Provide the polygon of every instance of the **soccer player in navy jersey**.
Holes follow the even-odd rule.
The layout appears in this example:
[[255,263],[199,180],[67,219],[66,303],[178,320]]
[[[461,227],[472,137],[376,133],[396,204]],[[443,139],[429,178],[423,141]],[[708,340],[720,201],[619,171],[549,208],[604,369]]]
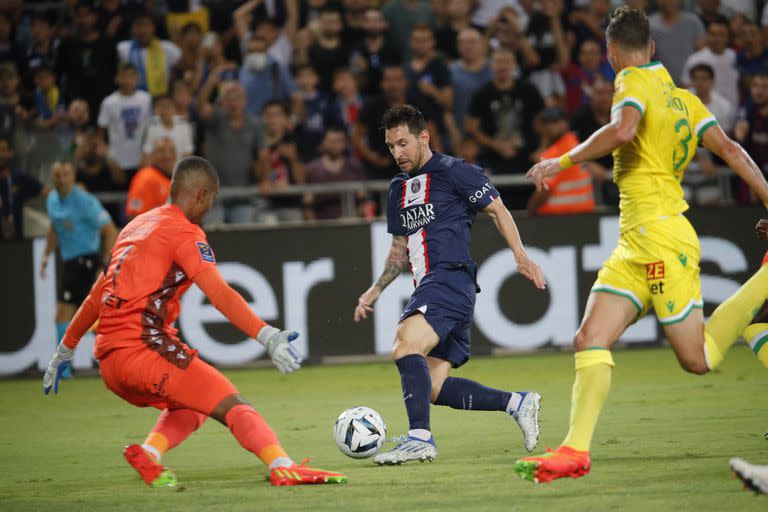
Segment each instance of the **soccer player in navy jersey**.
[[389,109],[383,119],[386,143],[401,171],[390,183],[387,216],[388,230],[393,236],[392,246],[381,276],[359,299],[354,315],[356,322],[366,318],[382,291],[410,264],[414,278],[415,290],[402,315],[397,328],[392,355],[400,374],[404,400],[409,422],[408,436],[391,451],[378,454],[373,461],[378,464],[399,464],[412,460],[433,461],[437,454],[436,443],[430,429],[430,402],[458,409],[501,411],[515,419],[523,432],[526,450],[533,451],[539,436],[538,419],[540,396],[534,392],[509,392],[489,388],[468,379],[449,377],[450,370],[466,363],[470,356],[470,329],[478,287],[476,281],[477,266],[470,256],[470,230],[478,211],[482,210],[490,216],[513,253],[520,273],[532,281],[539,290],[546,287],[541,269],[527,255],[513,218],[499,197],[499,193],[480,168],[453,157],[430,151],[426,120],[414,106],[406,105]]

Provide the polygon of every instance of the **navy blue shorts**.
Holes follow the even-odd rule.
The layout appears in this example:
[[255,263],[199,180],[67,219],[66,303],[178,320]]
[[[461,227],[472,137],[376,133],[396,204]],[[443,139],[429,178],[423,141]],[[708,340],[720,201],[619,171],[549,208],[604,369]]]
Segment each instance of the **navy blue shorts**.
[[428,274],[415,290],[401,315],[400,322],[412,315],[421,313],[439,336],[439,342],[428,355],[433,357],[451,362],[455,369],[467,362],[471,354],[470,337],[470,329],[473,317],[476,295],[476,285],[474,277],[464,268],[436,270]]

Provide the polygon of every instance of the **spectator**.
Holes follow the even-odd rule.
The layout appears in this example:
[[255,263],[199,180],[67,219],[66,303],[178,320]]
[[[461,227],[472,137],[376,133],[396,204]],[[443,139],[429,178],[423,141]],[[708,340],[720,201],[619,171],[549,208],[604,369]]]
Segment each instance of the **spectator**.
[[487,27],[487,35],[491,38],[490,43],[492,48],[497,48],[502,47],[512,52],[517,62],[519,62],[524,70],[533,69],[540,65],[541,60],[539,55],[530,43],[519,23],[519,16],[515,8],[509,6],[501,9],[498,14]]
[[572,14],[571,18],[573,25],[573,48],[579,48],[582,42],[586,39],[593,39],[598,41],[603,52],[605,51],[605,30],[607,26],[610,9],[610,0],[588,0],[586,9],[577,10]]
[[717,22],[713,22],[709,25],[707,41],[707,46],[692,54],[687,60],[683,69],[683,84],[690,86],[691,82],[690,71],[692,67],[698,64],[708,64],[715,71],[715,90],[733,105],[737,105],[739,101],[738,84],[739,77],[738,73],[736,52],[728,46],[730,36],[728,26]]
[[418,24],[424,24],[431,26],[434,20],[432,6],[428,0],[387,0],[380,9],[388,25],[388,34],[387,38],[389,42],[398,47],[399,51],[404,55],[409,55],[409,40],[414,27]]
[[682,83],[682,72],[686,59],[694,52],[704,47],[706,40],[706,32],[702,23],[695,14],[680,10],[680,0],[657,0],[659,11],[649,16],[649,20],[652,38],[655,42],[655,58],[663,63],[676,83]]
[[172,70],[179,60],[182,52],[173,42],[158,39],[155,34],[156,28],[155,20],[149,14],[141,13],[132,20],[132,39],[119,42],[117,46],[118,57],[121,63],[131,63],[138,72],[138,88],[143,91],[147,91],[154,97],[165,95],[169,93]]
[[187,83],[183,82],[178,82],[173,84],[171,98],[173,103],[175,114],[179,116],[190,124],[194,133],[195,126],[197,119],[197,114],[194,105],[194,98],[193,91]]
[[365,14],[368,9],[370,4],[367,0],[342,0],[343,24],[342,42],[348,48],[360,41],[365,36]]
[[33,74],[35,69],[43,65],[55,69],[60,41],[55,37],[54,24],[54,14],[46,12],[37,12],[31,16],[30,28],[31,42],[23,49],[21,65],[24,86],[29,90],[33,85]]
[[[91,129],[82,136],[82,141],[74,152],[74,162],[76,173],[76,181],[88,191],[92,193],[107,192],[112,192],[125,189],[127,184],[127,178],[116,162],[108,156],[109,151],[107,146],[95,129]],[[106,203],[105,208],[115,222],[119,225],[123,225],[123,205],[118,203]]]
[[367,97],[376,95],[380,93],[381,71],[384,66],[393,65],[399,65],[402,61],[401,53],[399,47],[388,42],[385,38],[388,26],[383,14],[377,9],[368,9],[364,16],[364,26],[365,36],[352,51],[351,64],[352,69],[360,81],[362,93]]
[[[734,130],[734,138],[743,145],[745,149],[765,175],[768,175],[768,74],[758,74],[753,78],[750,88],[750,100],[745,108],[740,112],[739,119],[736,123]],[[753,202],[749,189],[743,181],[739,181],[737,196],[738,201],[743,204]]]
[[458,35],[463,29],[471,27],[470,22],[471,14],[476,0],[448,0],[447,5],[447,13],[448,19],[444,25],[435,31],[435,37],[439,51],[447,61],[456,61],[460,56],[458,45]]
[[248,41],[246,48],[247,52],[239,73],[239,80],[246,93],[248,101],[247,111],[254,116],[260,116],[266,103],[270,101],[277,101],[284,102],[290,99],[300,105],[293,111],[299,111],[302,101],[295,83],[287,68],[267,53],[265,42],[260,36],[256,35]]
[[170,180],[174,166],[177,160],[177,155],[173,139],[168,138],[157,138],[149,158],[149,164],[138,171],[131,180],[126,203],[126,215],[131,219],[166,203],[170,192]]
[[52,128],[58,124],[64,116],[65,109],[59,88],[56,83],[54,70],[46,65],[42,65],[35,69],[34,73],[35,91],[34,95],[36,116],[35,124],[40,127],[45,128]]
[[84,143],[87,132],[96,132],[92,130],[90,113],[88,103],[82,99],[73,99],[68,107],[63,122],[59,128],[63,140],[66,141],[68,151],[70,155],[74,154],[80,146]]
[[[212,73],[198,96],[199,115],[205,130],[206,157],[218,171],[222,187],[244,187],[252,184],[256,175],[256,162],[260,151],[265,145],[264,129],[260,120],[247,113],[245,92],[239,82],[224,82],[221,87],[221,93],[216,106],[209,104],[210,91],[219,84],[218,73]],[[256,210],[252,201],[245,199],[222,200],[210,217],[215,221],[225,221],[229,223],[252,222]]]
[[596,39],[584,39],[578,50],[577,63],[570,63],[564,73],[566,88],[565,108],[570,113],[587,104],[590,100],[593,84],[598,77],[609,78],[613,76],[610,65],[602,60],[600,44]]
[[136,68],[131,63],[124,63],[119,66],[116,78],[118,90],[107,96],[102,103],[98,118],[98,125],[101,130],[102,138],[107,133],[109,143],[110,155],[118,164],[122,170],[131,175],[136,170],[140,163],[141,153],[141,129],[151,113],[152,98],[146,91],[136,90],[139,78]]
[[534,0],[524,0],[520,2],[527,18],[527,23],[522,23],[525,33],[539,57],[539,64],[533,68],[529,78],[530,82],[535,85],[546,102],[552,104],[560,104],[562,98],[565,94],[565,87],[560,74],[565,68],[569,61],[569,52],[561,20],[563,7],[562,0],[540,0],[540,10],[534,9]]
[[19,77],[13,64],[11,64],[0,67],[0,139],[4,139],[9,141],[13,141],[16,135],[16,130],[17,118],[24,119],[26,116],[26,110],[22,107]]
[[[75,184],[75,173],[72,164],[68,162],[55,162],[52,167],[52,179],[55,190],[48,194],[46,201],[46,210],[51,221],[40,269],[41,276],[45,277],[50,254],[58,247],[62,262],[61,280],[57,280],[56,340],[51,340],[52,345],[62,339],[67,327],[80,305],[86,298],[99,271],[104,269],[108,264],[111,250],[117,236],[117,230],[109,215],[96,198]],[[72,375],[69,364],[61,378],[68,378]]]
[[58,54],[57,71],[60,77],[65,101],[70,102],[76,98],[83,98],[88,104],[90,112],[97,112],[104,98],[112,92],[112,85],[117,66],[116,49],[112,40],[101,35],[98,24],[98,13],[91,3],[81,1],[75,6],[74,21],[77,31],[75,36],[65,39],[62,43]]
[[28,201],[42,195],[44,191],[42,184],[34,178],[13,168],[12,163],[14,159],[14,151],[9,138],[0,137],[0,240],[9,240],[20,239],[24,236],[23,217],[24,204]]
[[696,13],[707,30],[712,22],[728,25],[729,20],[726,15],[726,11],[721,5],[720,0],[698,0],[697,2]]
[[110,192],[121,189],[127,184],[126,176],[117,163],[109,157],[109,149],[93,128],[82,135],[82,140],[74,154],[74,158],[77,182],[84,186],[89,192]]
[[[238,79],[238,68],[235,62],[227,59],[221,39],[218,34],[209,31],[203,38],[202,42],[203,54],[203,67],[200,87],[204,84],[212,70],[218,69],[220,74],[219,79],[223,82],[230,81]],[[198,92],[198,89],[193,89],[194,93]]]
[[[540,110],[544,109],[544,103],[535,87],[523,81],[515,79],[517,64],[513,53],[505,48],[497,48],[491,56],[492,80],[473,95],[465,122],[467,133],[475,138],[482,148],[481,163],[499,175],[511,173],[524,174],[532,164],[531,156],[538,144],[533,129],[533,120]],[[506,194],[505,201],[512,208],[518,209],[525,208],[530,191],[516,188],[516,192]]]
[[751,81],[754,76],[761,73],[768,73],[768,50],[764,45],[762,36],[760,30],[756,24],[752,23],[746,23],[743,28],[741,33],[742,47],[737,56],[737,66],[740,78],[740,86],[741,98],[746,98],[748,94]]
[[264,17],[258,18],[252,32],[250,29],[253,11],[261,4],[263,0],[248,0],[233,13],[234,26],[236,34],[244,49],[253,38],[261,40],[265,45],[264,52],[268,53],[274,60],[286,68],[290,67],[294,51],[293,42],[297,38],[298,26],[298,15],[297,2],[290,1],[285,3],[286,11],[286,20],[283,28],[279,27],[273,19]]
[[[349,181],[361,181],[365,179],[365,174],[359,162],[349,157],[347,135],[342,128],[332,127],[325,131],[322,143],[322,156],[310,162],[306,167],[307,182],[311,184],[322,183],[335,183]],[[341,197],[337,194],[307,194],[304,198],[304,214],[306,219],[335,219],[343,216]],[[365,198],[364,192],[360,191],[357,194],[358,203]]]
[[180,56],[172,70],[172,82],[182,81],[186,83],[194,90],[198,90],[201,85],[203,73],[203,48],[202,44],[203,34],[199,24],[193,22],[189,22],[180,28],[179,37],[179,41]]
[[296,79],[303,102],[303,116],[296,129],[296,142],[299,149],[300,158],[304,163],[319,156],[319,146],[322,141],[328,119],[328,114],[330,107],[330,96],[323,91],[318,90],[319,77],[314,67],[309,65],[302,65],[296,70]]
[[[528,204],[528,215],[564,215],[594,212],[595,206],[591,175],[581,165],[576,164],[545,180],[547,188],[533,193]],[[542,147],[546,148],[541,155],[540,159],[555,158],[566,153],[578,145],[579,141],[574,133],[570,131],[565,111],[559,108],[547,108],[538,114],[537,119],[540,130]]]
[[[425,118],[434,120],[439,134],[446,133],[444,118],[445,112],[450,112],[453,107],[453,88],[451,84],[451,75],[444,61],[435,53],[435,41],[433,31],[427,25],[416,25],[411,35],[411,58],[405,67],[408,84],[407,96],[412,101],[422,107]],[[434,150],[442,151],[441,138],[430,139]]]
[[342,127],[348,135],[352,134],[353,129],[363,105],[363,101],[359,91],[358,83],[354,74],[347,68],[338,69],[334,74],[334,88],[335,98],[333,99],[328,111],[328,119],[326,123],[329,126]]
[[363,161],[368,177],[372,179],[390,179],[397,171],[384,139],[384,131],[381,127],[381,121],[386,111],[393,107],[404,105],[406,100],[407,81],[403,70],[400,66],[390,65],[382,68],[381,95],[366,99],[355,125],[352,138],[354,148]]
[[349,49],[342,43],[341,34],[343,29],[341,12],[333,8],[327,7],[321,11],[319,22],[319,31],[317,39],[308,49],[309,64],[314,68],[320,78],[319,89],[326,93],[331,93],[333,72],[348,65],[350,57]]
[[173,99],[169,96],[159,96],[154,103],[154,116],[149,119],[144,129],[142,152],[146,159],[155,147],[155,141],[161,138],[168,138],[173,141],[177,158],[181,159],[191,155],[194,149],[194,140],[192,128],[189,122],[181,116],[177,115]]
[[272,192],[283,192],[289,185],[305,183],[305,169],[299,157],[295,142],[289,128],[289,118],[286,106],[280,102],[272,101],[265,106],[263,118],[266,133],[267,147],[260,152],[258,167],[258,174],[259,184],[262,194],[269,197],[270,215],[265,216],[264,222],[285,221],[297,221],[303,218],[301,207],[301,198],[293,196],[272,196]]
[[12,63],[15,65],[19,57],[17,45],[13,36],[14,26],[12,21],[6,12],[0,12],[0,64],[5,64]]
[[464,120],[473,94],[491,80],[492,75],[488,55],[488,47],[487,42],[477,29],[470,27],[459,30],[457,38],[457,45],[460,58],[449,65],[454,94],[453,115],[458,130],[463,134],[464,130]]
[[[575,129],[576,135],[580,141],[585,141],[595,132],[610,122],[613,92],[614,88],[611,82],[602,77],[598,77],[592,84],[590,102],[576,110],[571,119],[571,124]],[[618,205],[619,194],[618,189],[612,180],[613,157],[609,154],[595,160],[582,163],[582,168],[588,171],[599,185],[594,185],[600,189],[603,204]]]
[[729,101],[714,88],[715,82],[715,72],[709,64],[701,63],[694,66],[690,69],[691,84],[693,92],[700,98],[702,102],[715,117],[722,128],[726,133],[730,134],[734,127],[736,112],[736,105]]
[[104,28],[104,36],[108,39],[114,41],[118,41],[130,38],[130,34],[129,13],[121,0],[102,0],[100,3],[99,22],[99,26]]

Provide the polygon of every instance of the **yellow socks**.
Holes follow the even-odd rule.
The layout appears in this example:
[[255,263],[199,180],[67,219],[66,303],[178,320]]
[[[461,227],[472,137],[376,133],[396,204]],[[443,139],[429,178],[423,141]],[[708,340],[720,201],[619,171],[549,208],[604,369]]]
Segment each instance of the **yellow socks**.
[[764,303],[768,294],[768,266],[764,266],[741,287],[741,288],[718,307],[711,316],[705,327],[705,350],[708,368],[713,369],[719,365],[729,348],[742,334],[754,317],[757,311]]
[[614,365],[610,350],[596,348],[575,353],[575,361],[576,377],[572,391],[572,404],[569,431],[562,445],[581,451],[589,451],[592,437],[599,415],[608,393],[611,381],[611,369]]
[[759,323],[750,325],[744,330],[743,337],[757,356],[764,366],[768,367],[768,323]]

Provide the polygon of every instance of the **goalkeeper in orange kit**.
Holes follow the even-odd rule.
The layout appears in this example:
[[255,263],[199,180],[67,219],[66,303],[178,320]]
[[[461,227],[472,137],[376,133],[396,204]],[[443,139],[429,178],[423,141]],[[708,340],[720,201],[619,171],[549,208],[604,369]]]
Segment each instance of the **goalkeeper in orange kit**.
[[162,487],[176,485],[176,476],[159,462],[163,454],[181,443],[210,417],[227,426],[240,444],[258,457],[270,469],[270,480],[273,485],[345,483],[346,476],[297,464],[287,455],[271,428],[225,376],[197,356],[197,352],[179,340],[173,325],[180,312],[180,298],[194,282],[218,309],[238,328],[264,345],[279,371],[291,372],[300,368],[302,358],[290,343],[299,336],[294,331],[281,331],[268,325],[251,311],[242,297],[225,282],[216,267],[215,257],[199,224],[211,206],[219,188],[217,172],[209,162],[199,157],[189,157],[179,162],[174,170],[171,186],[171,202],[137,217],[123,229],[112,251],[108,268],[101,274],[67,330],[44,376],[44,391],[57,393],[61,372],[69,365],[81,336],[99,319],[94,355],[100,364],[100,372],[106,387],[131,404],[141,407],[152,406],[162,411],[157,423],[142,445],[129,445],[124,452],[126,459],[149,486]]

